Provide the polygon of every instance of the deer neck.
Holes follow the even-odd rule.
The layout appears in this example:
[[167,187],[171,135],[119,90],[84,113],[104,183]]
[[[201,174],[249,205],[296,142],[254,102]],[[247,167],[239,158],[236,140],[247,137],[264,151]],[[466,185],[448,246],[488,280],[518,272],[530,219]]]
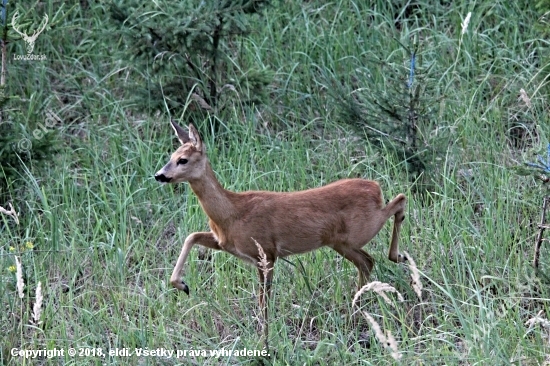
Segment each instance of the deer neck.
[[192,189],[198,198],[202,208],[209,218],[219,225],[221,225],[231,217],[234,213],[235,209],[230,199],[231,192],[224,189],[217,179],[208,161],[207,161],[204,175],[198,179],[189,182]]

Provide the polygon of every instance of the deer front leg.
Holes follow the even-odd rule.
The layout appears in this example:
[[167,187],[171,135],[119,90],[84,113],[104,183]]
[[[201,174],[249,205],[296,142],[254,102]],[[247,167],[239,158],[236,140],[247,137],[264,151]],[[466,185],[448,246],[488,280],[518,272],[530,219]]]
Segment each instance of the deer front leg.
[[393,229],[388,257],[392,262],[398,263],[407,261],[407,257],[399,252],[399,245],[398,245],[401,226],[404,220],[405,216],[405,212],[406,198],[403,194],[400,194],[389,203],[384,210],[390,214],[394,216]]
[[216,240],[214,236],[211,232],[196,232],[189,235],[186,239],[183,246],[175,267],[170,278],[170,282],[172,286],[178,289],[183,291],[189,296],[189,288],[185,282],[180,279],[180,275],[187,257],[190,251],[195,244],[198,244],[209,248],[221,250],[221,248]]

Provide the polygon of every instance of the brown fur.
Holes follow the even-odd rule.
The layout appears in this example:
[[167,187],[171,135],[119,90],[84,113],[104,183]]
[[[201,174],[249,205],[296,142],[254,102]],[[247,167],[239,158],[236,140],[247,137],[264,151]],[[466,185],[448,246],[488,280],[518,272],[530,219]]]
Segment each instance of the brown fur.
[[[261,283],[267,283],[268,295],[273,273],[273,266],[277,258],[307,252],[326,246],[332,248],[355,265],[359,272],[359,286],[365,285],[374,264],[373,258],[362,249],[380,230],[390,217],[395,216],[389,254],[389,259],[397,263],[406,259],[398,251],[398,238],[407,198],[401,193],[384,207],[381,188],[377,182],[363,179],[345,179],[324,186],[303,191],[283,193],[264,191],[252,191],[237,193],[226,190],[220,185],[209,163],[201,140],[195,128],[190,124],[188,134],[176,124],[171,123],[182,144],[172,156],[169,162],[154,176],[159,181],[169,183],[189,182],[209,220],[210,232],[193,233],[187,237],[171,277],[171,282],[174,287],[188,292],[188,286],[179,278],[185,261],[194,244],[225,251],[258,266],[258,251],[254,239],[262,246],[271,267],[266,279],[259,269]],[[263,306],[263,292],[260,296],[260,305]]]

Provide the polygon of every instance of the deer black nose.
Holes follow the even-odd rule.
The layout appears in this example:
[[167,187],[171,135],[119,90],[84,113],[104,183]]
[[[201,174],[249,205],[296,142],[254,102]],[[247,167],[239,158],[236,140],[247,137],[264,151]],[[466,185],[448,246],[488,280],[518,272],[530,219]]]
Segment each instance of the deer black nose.
[[156,174],[155,177],[156,181],[164,183],[166,183],[170,182],[172,178],[169,178],[167,177],[163,174]]

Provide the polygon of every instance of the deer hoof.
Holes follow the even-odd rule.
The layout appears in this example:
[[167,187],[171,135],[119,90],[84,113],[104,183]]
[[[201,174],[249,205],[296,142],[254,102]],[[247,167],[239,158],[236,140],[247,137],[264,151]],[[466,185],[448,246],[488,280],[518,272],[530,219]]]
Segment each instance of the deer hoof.
[[188,286],[182,281],[181,283],[182,287],[181,290],[183,290],[188,296],[190,293],[190,291]]
[[171,283],[173,287],[179,290],[184,291],[188,296],[190,292],[189,289],[189,288],[186,283],[182,280],[171,280]]

